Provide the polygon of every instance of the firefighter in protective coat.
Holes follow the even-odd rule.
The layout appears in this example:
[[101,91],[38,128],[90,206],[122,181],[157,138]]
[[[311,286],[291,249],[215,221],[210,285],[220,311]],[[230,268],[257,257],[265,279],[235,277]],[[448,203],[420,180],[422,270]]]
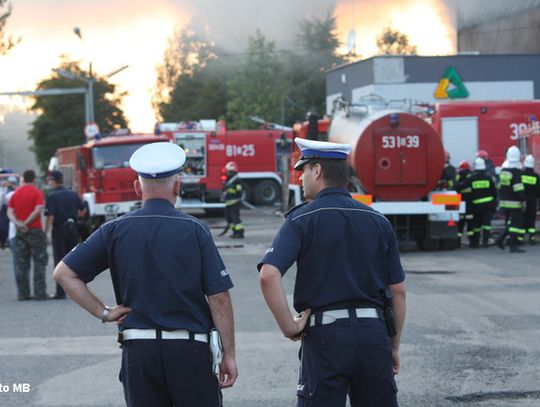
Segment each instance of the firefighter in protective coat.
[[236,238],[244,238],[244,227],[240,218],[240,209],[242,201],[243,188],[238,175],[238,166],[236,162],[230,161],[225,165],[225,169],[227,177],[223,189],[223,198],[225,202],[225,218],[228,224],[227,229],[232,227],[233,234],[229,237]]
[[519,253],[525,251],[518,247],[518,240],[524,237],[525,231],[523,224],[523,209],[525,201],[525,197],[524,186],[521,179],[520,160],[520,151],[516,146],[512,146],[507,150],[506,157],[507,167],[502,170],[499,175],[499,207],[505,213],[506,223],[505,231],[500,235],[496,242],[497,246],[504,250],[506,237],[509,236],[509,242],[510,252]]
[[482,247],[487,249],[491,230],[491,221],[497,206],[497,189],[493,180],[487,172],[485,159],[477,157],[473,163],[474,171],[468,179],[467,184],[471,187],[470,205],[473,216],[472,225],[473,234],[469,238],[469,248],[475,248],[479,247],[480,241],[480,237],[482,237]]
[[535,158],[531,155],[527,155],[524,161],[524,169],[521,174],[521,180],[525,189],[526,202],[525,219],[524,227],[526,232],[529,236],[529,244],[534,245],[536,242],[536,225],[535,227],[537,208],[537,201],[540,197],[540,176],[534,171],[535,163]]
[[473,216],[471,210],[471,205],[470,201],[471,191],[470,185],[468,182],[472,173],[470,164],[466,161],[461,161],[458,168],[458,173],[456,177],[456,183],[455,190],[462,195],[462,199],[466,205],[466,213],[460,214],[460,218],[458,224],[457,243],[457,247],[461,247],[461,239],[466,225],[468,238],[470,239],[473,234],[473,229],[472,224]]

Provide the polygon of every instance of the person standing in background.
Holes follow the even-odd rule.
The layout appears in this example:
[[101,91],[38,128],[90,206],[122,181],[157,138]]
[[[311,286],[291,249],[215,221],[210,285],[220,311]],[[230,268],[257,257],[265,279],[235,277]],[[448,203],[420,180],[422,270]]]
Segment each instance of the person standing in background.
[[225,208],[225,216],[227,223],[227,228],[232,227],[233,234],[229,237],[234,238],[244,238],[244,226],[240,218],[240,209],[242,202],[243,189],[238,174],[239,170],[236,162],[230,161],[225,166],[226,175],[227,177],[223,187],[223,193],[226,207]]
[[537,203],[540,196],[540,176],[534,171],[535,163],[535,158],[531,155],[527,155],[524,161],[524,169],[521,174],[521,180],[524,186],[526,199],[525,222],[524,226],[526,234],[529,236],[529,244],[532,245],[536,244],[536,232],[537,234],[536,225]]
[[[56,170],[51,172],[48,180],[52,190],[47,196],[45,208],[46,224],[45,232],[47,236],[52,227],[52,241],[54,262],[55,267],[71,249],[76,246],[79,241],[79,233],[77,224],[77,220],[80,211],[84,210],[84,204],[77,193],[64,187],[63,184],[63,175],[61,171]],[[56,284],[56,292],[52,298],[57,299],[66,299],[66,294],[60,285]]]
[[496,239],[496,244],[500,249],[504,250],[506,237],[509,237],[508,243],[511,253],[521,253],[526,251],[518,247],[518,243],[519,239],[524,237],[525,231],[523,224],[523,207],[526,199],[525,194],[525,189],[521,179],[521,173],[520,150],[515,146],[511,146],[506,153],[506,157],[507,167],[502,170],[499,175],[499,208],[505,213],[505,231]]
[[37,301],[51,298],[47,295],[45,272],[48,260],[47,246],[45,233],[42,228],[41,217],[44,205],[43,193],[35,185],[36,173],[32,170],[26,170],[23,174],[23,185],[16,190],[10,200],[8,208],[8,218],[16,225],[16,257],[17,261],[16,278],[18,290],[18,299],[22,301],[32,299],[29,280],[31,260],[33,260],[34,268],[33,279],[34,297]]
[[[15,279],[17,279],[17,269],[16,246],[16,228],[15,224],[11,221],[9,221],[8,241],[12,254],[12,263]],[[8,184],[8,191],[4,196],[2,201],[8,208],[10,200],[19,184],[19,180],[14,176],[10,176],[7,180]],[[6,214],[7,217],[7,211]]]

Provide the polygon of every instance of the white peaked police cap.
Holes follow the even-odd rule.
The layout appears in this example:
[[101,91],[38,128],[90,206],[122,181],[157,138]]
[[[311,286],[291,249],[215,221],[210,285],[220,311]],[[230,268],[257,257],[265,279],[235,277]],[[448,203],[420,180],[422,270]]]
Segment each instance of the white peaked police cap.
[[165,178],[173,175],[179,172],[186,159],[185,151],[177,145],[169,142],[155,142],[143,146],[136,150],[131,157],[129,162],[132,169],[136,171],[141,177],[150,179]]
[[346,160],[351,150],[351,146],[347,144],[342,144],[303,139],[301,138],[295,138],[295,142],[301,151],[301,157],[294,167],[295,170],[301,170],[305,164],[314,159],[339,159]]

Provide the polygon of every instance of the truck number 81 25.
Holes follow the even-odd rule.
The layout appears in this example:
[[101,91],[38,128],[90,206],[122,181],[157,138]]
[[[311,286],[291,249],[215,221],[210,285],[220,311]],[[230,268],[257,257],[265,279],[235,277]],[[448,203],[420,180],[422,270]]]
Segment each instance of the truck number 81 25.
[[254,156],[255,154],[255,146],[252,144],[246,144],[242,145],[227,145],[226,148],[226,156],[230,157],[237,156],[242,156],[247,157]]
[[404,147],[405,148],[420,148],[420,137],[417,135],[388,135],[382,137],[382,149],[391,149]]

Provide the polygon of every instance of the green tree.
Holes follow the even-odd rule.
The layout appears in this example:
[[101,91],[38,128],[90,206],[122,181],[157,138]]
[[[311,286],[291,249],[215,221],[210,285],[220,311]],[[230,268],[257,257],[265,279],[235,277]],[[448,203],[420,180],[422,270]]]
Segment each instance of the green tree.
[[169,40],[169,44],[164,56],[164,63],[158,67],[156,90],[153,99],[153,106],[160,119],[166,121],[175,121],[198,120],[208,118],[219,118],[224,116],[226,112],[227,96],[226,80],[230,73],[230,68],[217,58],[215,45],[210,40],[206,31],[195,27],[193,22],[188,27],[178,32]]
[[[343,63],[344,59],[336,53],[340,43],[336,33],[336,20],[331,9],[324,18],[304,18],[299,25],[300,30],[297,36],[297,43],[302,50],[288,57],[291,86],[286,97],[295,104],[289,102],[289,107],[296,110],[295,116],[297,116],[301,106],[320,115],[325,114],[326,94],[326,83],[325,72]],[[295,117],[304,119],[305,117]]]
[[386,27],[382,32],[377,38],[376,43],[380,54],[389,55],[416,54],[417,50],[417,47],[409,43],[408,36],[399,32],[398,30],[394,30],[390,27]]
[[[29,133],[29,139],[33,140],[32,150],[36,156],[36,160],[44,172],[50,159],[58,148],[81,144],[85,141],[84,131],[85,121],[84,113],[85,107],[84,97],[81,93],[76,95],[40,96],[34,96],[34,104],[30,107],[40,115],[33,123],[32,128]],[[95,78],[94,91],[95,120],[103,133],[114,129],[127,127],[127,122],[120,107],[122,95],[116,94],[114,86],[102,78]],[[42,90],[56,88],[70,88],[83,86],[80,82],[61,77],[55,74],[48,78],[44,79],[38,84],[37,89]],[[60,68],[78,75],[87,76],[86,72],[82,71],[76,62],[62,61]]]
[[249,36],[245,59],[232,80],[228,82],[229,100],[227,107],[228,122],[230,128],[246,129],[259,128],[259,125],[250,120],[250,116],[258,116],[270,122],[279,122],[281,113],[280,106],[282,99],[285,94],[285,83],[283,63],[276,55],[274,41],[267,41],[261,32],[257,30],[254,36]]
[[20,38],[14,38],[11,36],[7,37],[4,30],[8,18],[11,14],[12,10],[12,5],[8,2],[6,11],[2,11],[6,5],[7,0],[0,0],[0,55],[4,55],[19,42],[20,42]]

